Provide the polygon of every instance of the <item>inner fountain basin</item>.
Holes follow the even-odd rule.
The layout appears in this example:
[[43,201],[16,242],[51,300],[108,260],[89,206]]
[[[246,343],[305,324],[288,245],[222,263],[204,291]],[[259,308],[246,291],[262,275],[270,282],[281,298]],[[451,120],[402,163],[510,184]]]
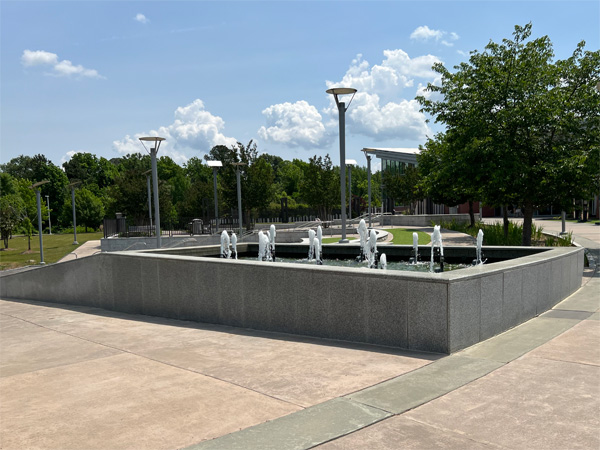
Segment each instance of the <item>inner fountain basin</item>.
[[[25,272],[1,275],[0,292],[3,298],[25,299],[96,307],[117,311],[247,328],[443,353],[451,353],[498,334],[550,309],[580,287],[583,268],[583,248],[483,247],[486,264],[460,270],[441,273],[425,273],[237,260],[208,257],[219,253],[220,245],[130,252],[108,252],[68,262],[39,267]],[[444,247],[444,254],[448,261],[458,258],[475,259],[475,247]],[[378,245],[378,249],[390,258],[410,256],[411,246]],[[323,246],[324,256],[358,253],[358,246],[330,244]],[[309,246],[298,244],[277,244],[277,255],[296,252],[306,258]],[[257,254],[258,244],[238,243],[239,253]],[[422,259],[428,260],[430,247],[419,247]]]

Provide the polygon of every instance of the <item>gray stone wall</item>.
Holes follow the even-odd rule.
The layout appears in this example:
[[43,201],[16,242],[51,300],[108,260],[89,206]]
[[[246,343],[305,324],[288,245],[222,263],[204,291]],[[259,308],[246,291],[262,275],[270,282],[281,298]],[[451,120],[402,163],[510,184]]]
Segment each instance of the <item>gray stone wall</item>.
[[422,226],[426,227],[431,226],[432,222],[439,224],[441,220],[448,221],[452,221],[453,219],[459,222],[470,222],[469,214],[451,214],[435,215],[431,214],[425,215],[407,215],[397,214],[395,215],[382,215],[380,218],[381,226]]
[[0,295],[6,299],[25,299],[91,306],[117,311],[334,339],[377,344],[423,351],[451,353],[486,339],[533,317],[550,308],[579,288],[583,269],[583,248],[557,248],[545,252],[507,261],[439,274],[298,265],[133,252],[104,253],[63,263],[44,266],[26,272],[3,275],[0,279]]

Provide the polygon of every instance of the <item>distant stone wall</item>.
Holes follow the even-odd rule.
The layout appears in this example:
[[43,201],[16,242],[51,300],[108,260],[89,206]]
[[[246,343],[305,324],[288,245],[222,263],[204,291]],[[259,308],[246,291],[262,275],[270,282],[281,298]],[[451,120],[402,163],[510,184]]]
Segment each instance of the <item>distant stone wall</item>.
[[580,287],[583,268],[583,248],[556,248],[547,251],[507,261],[437,274],[286,264],[175,255],[141,252],[104,253],[63,263],[47,265],[21,273],[5,274],[0,277],[0,296],[5,299],[24,299],[90,306],[128,313],[163,317],[397,347],[422,351],[451,353],[474,344],[517,325],[551,308]]

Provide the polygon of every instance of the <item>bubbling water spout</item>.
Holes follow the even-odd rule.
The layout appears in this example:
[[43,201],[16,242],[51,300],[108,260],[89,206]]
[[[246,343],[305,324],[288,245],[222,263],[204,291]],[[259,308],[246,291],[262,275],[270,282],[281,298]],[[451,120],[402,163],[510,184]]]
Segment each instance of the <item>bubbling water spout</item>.
[[235,233],[232,233],[231,240],[232,249],[231,256],[236,259],[238,259],[237,250],[237,237]]
[[435,248],[438,248],[440,267],[440,272],[443,272],[444,264],[444,257],[442,241],[442,236],[440,230],[440,226],[435,224],[434,229],[432,236],[431,251],[430,272],[434,271],[433,267],[434,261]]
[[413,263],[416,264],[417,264],[418,260],[418,234],[415,232],[413,232]]
[[225,230],[224,230],[221,235],[221,245],[220,250],[222,259],[223,258],[230,259],[231,255],[231,252],[229,247],[230,245],[230,239],[227,231]]
[[387,268],[387,258],[385,253],[382,253],[379,260],[379,268],[383,270],[386,270]]
[[315,231],[311,229],[310,228],[308,232],[309,236],[309,247],[308,260],[311,261],[315,256]]
[[358,231],[360,239],[360,254],[358,258],[359,261],[362,261],[368,258],[366,256],[367,249],[366,251],[368,236],[368,230],[364,219],[361,219],[358,226]]
[[477,237],[476,259],[474,262],[476,266],[484,263],[483,258],[482,251],[482,247],[484,234],[481,228],[478,232]]
[[276,229],[275,225],[271,224],[270,228],[269,239],[269,247],[270,259],[275,262],[275,245]]

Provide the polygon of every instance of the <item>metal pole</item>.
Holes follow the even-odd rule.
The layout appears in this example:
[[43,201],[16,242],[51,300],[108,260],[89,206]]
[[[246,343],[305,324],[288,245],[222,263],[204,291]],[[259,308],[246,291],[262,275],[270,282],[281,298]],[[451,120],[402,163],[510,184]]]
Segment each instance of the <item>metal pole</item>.
[[217,168],[213,168],[214,196],[215,219],[216,225],[215,230],[217,234],[219,230],[219,218],[218,209],[217,188]]
[[148,203],[149,213],[150,225],[150,229],[154,228],[153,227],[153,220],[151,206],[151,189],[150,174],[147,174],[147,185]]
[[566,223],[565,225],[566,217],[566,212],[563,210],[561,214],[562,230],[560,234],[562,235],[566,234]]
[[73,245],[78,245],[77,236],[77,232],[76,228],[77,228],[76,222],[76,218],[75,197],[75,190],[74,186],[71,186],[72,207],[73,219],[74,240]]
[[238,209],[239,231],[239,235],[241,239],[242,233],[242,214],[241,191],[240,174],[239,165],[236,170],[237,188]]
[[367,154],[366,153],[367,163],[367,167],[368,189],[368,206],[369,224],[369,228],[372,228],[372,220],[371,199],[371,156]]
[[351,181],[351,177],[352,165],[349,165],[348,170],[348,185],[349,199],[348,220],[351,221],[352,217],[352,201],[351,186],[352,188]]
[[157,240],[157,248],[160,249],[161,247],[160,216],[159,207],[158,186],[157,165],[157,154],[156,141],[155,146],[151,148],[152,175],[153,181],[154,200],[155,214],[154,213],[155,221],[155,229]]
[[346,243],[350,242],[346,238],[346,194],[345,190],[346,186],[345,149],[345,102],[338,102],[339,118],[339,131],[340,153],[340,175],[341,197],[341,209],[342,231],[342,237],[339,243]]
[[44,260],[43,249],[42,223],[40,191],[39,189],[36,189],[37,212],[38,214],[38,232],[39,236],[40,258],[40,264],[45,264]]
[[47,203],[48,216],[49,226],[49,235],[52,235],[51,228],[51,221],[50,210],[49,199],[49,195],[46,195]]

